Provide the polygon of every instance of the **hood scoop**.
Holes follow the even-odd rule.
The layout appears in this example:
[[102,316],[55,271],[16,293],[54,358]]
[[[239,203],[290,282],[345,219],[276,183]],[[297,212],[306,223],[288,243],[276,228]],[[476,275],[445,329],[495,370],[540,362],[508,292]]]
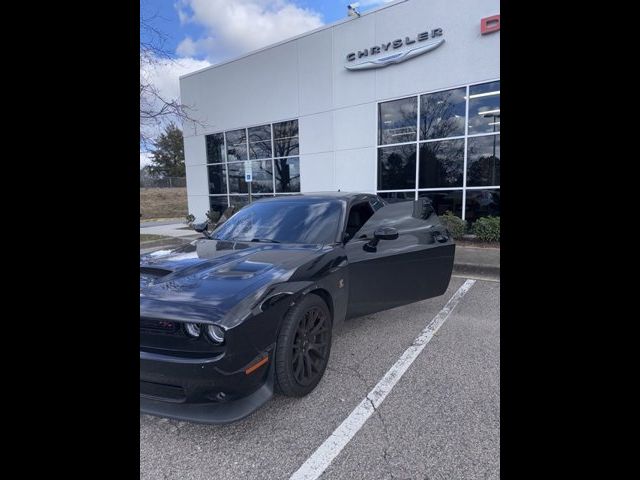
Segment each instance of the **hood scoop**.
[[269,263],[259,262],[244,259],[224,264],[212,270],[207,276],[214,276],[220,278],[240,278],[245,279],[250,278],[260,273],[273,267],[273,265]]
[[140,266],[140,274],[143,275],[152,277],[157,278],[166,276],[174,272],[173,271],[165,268],[161,268],[145,266]]

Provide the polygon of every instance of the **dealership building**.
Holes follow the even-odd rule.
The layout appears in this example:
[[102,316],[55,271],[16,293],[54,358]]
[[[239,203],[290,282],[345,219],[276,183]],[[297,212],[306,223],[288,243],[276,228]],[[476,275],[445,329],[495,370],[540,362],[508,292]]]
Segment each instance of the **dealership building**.
[[192,108],[192,116],[199,121],[183,125],[189,212],[202,221],[209,209],[222,211],[229,205],[243,205],[260,197],[320,191],[352,191],[376,193],[390,202],[429,196],[439,214],[449,210],[471,222],[484,215],[500,215],[500,0],[399,0],[359,15],[345,15],[345,19],[217,65],[180,77],[181,102]]

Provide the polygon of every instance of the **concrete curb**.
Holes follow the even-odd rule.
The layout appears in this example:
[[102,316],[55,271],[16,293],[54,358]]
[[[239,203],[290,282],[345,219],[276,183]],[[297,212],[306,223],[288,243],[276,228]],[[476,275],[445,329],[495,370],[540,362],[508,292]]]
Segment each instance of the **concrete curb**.
[[500,267],[498,266],[477,264],[465,263],[454,263],[453,274],[461,276],[474,276],[494,278],[498,280],[500,279]]

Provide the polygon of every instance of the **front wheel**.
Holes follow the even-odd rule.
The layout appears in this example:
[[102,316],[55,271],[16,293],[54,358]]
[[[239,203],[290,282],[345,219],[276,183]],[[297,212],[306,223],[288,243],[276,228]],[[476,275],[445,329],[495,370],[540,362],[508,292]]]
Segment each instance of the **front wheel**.
[[307,395],[316,387],[323,375],[328,362],[331,346],[332,322],[329,310],[323,299],[314,294],[309,294],[288,312],[284,319],[277,342],[275,358],[276,381],[279,391],[285,395],[299,397]]

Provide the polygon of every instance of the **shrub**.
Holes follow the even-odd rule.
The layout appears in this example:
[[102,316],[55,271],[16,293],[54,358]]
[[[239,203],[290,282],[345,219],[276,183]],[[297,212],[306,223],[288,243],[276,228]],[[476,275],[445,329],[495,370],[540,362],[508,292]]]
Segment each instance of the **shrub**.
[[191,225],[195,220],[196,219],[194,215],[192,214],[188,214],[186,217],[186,223],[189,225]]
[[474,234],[477,235],[479,240],[487,242],[495,242],[500,241],[500,217],[489,216],[480,218],[474,223],[473,228]]
[[445,214],[439,217],[442,222],[452,235],[454,239],[461,239],[465,232],[466,228],[466,222],[460,218],[456,216],[450,211],[446,211]]

